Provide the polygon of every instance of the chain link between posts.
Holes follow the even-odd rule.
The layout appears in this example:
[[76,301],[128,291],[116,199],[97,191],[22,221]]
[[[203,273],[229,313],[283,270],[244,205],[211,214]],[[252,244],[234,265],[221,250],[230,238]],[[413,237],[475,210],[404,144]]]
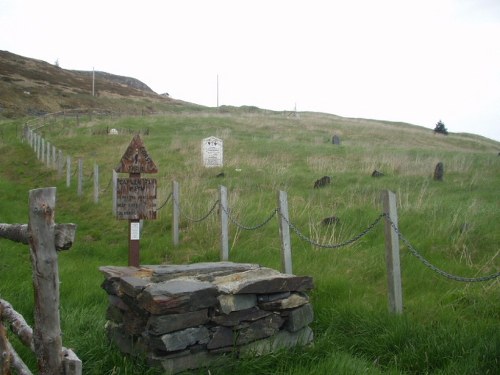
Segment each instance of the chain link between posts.
[[497,278],[500,276],[500,272],[485,276],[472,278],[468,277],[464,277],[451,274],[439,268],[432,264],[417,251],[412,245],[403,235],[398,228],[390,218],[388,214],[384,214],[384,215],[389,223],[403,243],[404,243],[412,255],[413,255],[423,263],[427,267],[440,275],[452,280],[462,282],[483,282],[492,280]]
[[362,232],[356,236],[348,240],[341,243],[335,244],[322,244],[315,241],[307,237],[299,231],[299,229],[283,216],[283,214],[278,210],[279,214],[291,229],[303,240],[307,242],[316,247],[334,249],[344,247],[349,245],[357,241],[371,232],[376,225],[380,222],[381,218],[385,216],[385,214],[381,214]]
[[229,219],[234,225],[243,230],[249,230],[247,231],[255,230],[259,229],[263,227],[268,223],[269,223],[271,219],[275,216],[278,210],[276,207],[269,216],[261,223],[254,226],[246,226],[236,221],[230,214],[229,209],[226,210],[226,208],[222,206],[222,208],[226,214],[227,214]]
[[219,203],[219,200],[216,200],[211,208],[207,214],[202,217],[198,219],[195,219],[188,216],[184,214],[180,208],[179,203],[175,200],[177,199],[173,199],[173,201],[175,205],[179,211],[181,215],[182,216],[189,221],[194,222],[201,222],[208,218],[213,212]]

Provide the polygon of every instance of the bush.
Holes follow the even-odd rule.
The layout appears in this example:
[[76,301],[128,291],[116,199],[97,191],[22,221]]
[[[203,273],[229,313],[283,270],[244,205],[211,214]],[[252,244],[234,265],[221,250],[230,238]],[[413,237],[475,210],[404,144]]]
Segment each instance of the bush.
[[436,133],[440,133],[446,135],[448,135],[448,132],[444,124],[441,120],[439,120],[435,127],[434,132]]

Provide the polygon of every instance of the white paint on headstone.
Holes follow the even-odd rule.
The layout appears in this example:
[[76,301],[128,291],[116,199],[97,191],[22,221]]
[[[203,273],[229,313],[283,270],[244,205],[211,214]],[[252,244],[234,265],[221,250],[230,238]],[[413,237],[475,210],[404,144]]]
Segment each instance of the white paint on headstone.
[[208,168],[211,167],[223,167],[223,141],[220,139],[212,136],[207,138],[203,139],[202,144],[202,154],[204,166]]

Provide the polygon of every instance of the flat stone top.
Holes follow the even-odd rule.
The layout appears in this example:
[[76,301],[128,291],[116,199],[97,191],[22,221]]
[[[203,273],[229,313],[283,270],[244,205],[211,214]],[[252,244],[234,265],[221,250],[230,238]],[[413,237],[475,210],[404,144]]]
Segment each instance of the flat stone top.
[[[273,269],[254,264],[226,262],[211,262],[182,265],[150,265],[138,267],[121,267],[105,266],[98,268],[109,281],[119,281],[122,290],[129,295],[135,295],[145,288],[156,294],[161,290],[167,294],[174,294],[186,292],[190,292],[192,288],[196,289],[215,288],[222,294],[265,294],[287,292],[303,292],[313,289],[313,279],[308,276],[298,276],[281,273]],[[163,289],[168,286],[167,290]]]

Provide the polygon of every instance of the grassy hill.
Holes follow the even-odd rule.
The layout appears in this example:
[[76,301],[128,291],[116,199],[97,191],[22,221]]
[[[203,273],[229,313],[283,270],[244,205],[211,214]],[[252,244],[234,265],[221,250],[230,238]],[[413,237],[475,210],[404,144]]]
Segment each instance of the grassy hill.
[[21,56],[5,51],[0,51],[0,117],[10,118],[24,116],[33,116],[77,108],[96,108],[128,113],[151,113],[161,111],[168,111],[180,106],[196,106],[154,92],[145,84],[137,79],[115,75],[104,72],[96,71],[94,82],[94,97],[92,93],[93,72],[67,70],[43,61]]
[[[218,217],[214,213],[198,224],[191,219],[203,217],[217,201],[219,185],[227,186],[232,219],[246,227],[262,223],[277,206],[277,190],[287,191],[291,222],[304,237],[292,230],[293,273],[312,276],[316,286],[311,296],[315,314],[315,346],[242,361],[230,358],[220,367],[210,368],[211,374],[361,374],[496,374],[499,367],[500,278],[482,282],[461,282],[442,276],[422,263],[401,242],[404,312],[400,317],[388,314],[383,222],[353,244],[336,249],[316,247],[311,242],[334,244],[350,240],[365,230],[382,212],[380,193],[387,188],[397,193],[399,229],[415,249],[434,266],[456,276],[474,278],[499,272],[500,168],[500,143],[481,137],[464,134],[438,135],[427,129],[408,124],[344,118],[328,114],[300,113],[297,118],[252,107],[212,109],[179,104],[174,110],[151,116],[92,116],[47,118],[38,132],[70,158],[84,160],[84,195],[78,198],[75,175],[68,189],[65,178],[41,163],[28,145],[19,138],[25,118],[0,120],[0,151],[4,165],[0,170],[0,223],[26,223],[28,190],[39,187],[57,186],[56,223],[77,223],[77,239],[72,249],[59,255],[61,287],[61,313],[64,346],[73,348],[84,363],[84,374],[159,374],[140,360],[124,356],[108,343],[104,332],[107,298],[100,285],[104,277],[97,271],[100,265],[127,265],[127,223],[113,218],[109,185],[112,169],[118,164],[134,133],[141,132],[147,150],[158,168],[158,206],[167,201],[173,180],[180,182],[182,211],[180,246],[173,246],[171,234],[171,201],[161,208],[157,220],[145,222],[141,242],[141,263],[146,264],[216,261],[219,255]],[[33,306],[29,252],[26,246],[0,239],[0,298],[6,299],[32,323]],[[249,231],[230,223],[230,261],[251,262],[281,269],[278,223],[275,218],[261,228]],[[206,169],[201,165],[201,139],[214,135],[224,140],[224,168]],[[99,164],[101,193],[98,204],[93,202],[93,164]],[[437,162],[444,162],[444,181],[435,181],[431,178]],[[332,176],[331,184],[321,189],[312,188],[315,180],[325,175]],[[340,221],[331,227],[322,224],[323,218],[336,215]],[[15,343],[32,368],[36,360]],[[342,145],[332,145],[332,135],[340,136]],[[370,177],[374,169],[385,173],[381,178]],[[119,135],[106,135],[109,128],[121,130]],[[206,374],[206,369],[193,373]]]

